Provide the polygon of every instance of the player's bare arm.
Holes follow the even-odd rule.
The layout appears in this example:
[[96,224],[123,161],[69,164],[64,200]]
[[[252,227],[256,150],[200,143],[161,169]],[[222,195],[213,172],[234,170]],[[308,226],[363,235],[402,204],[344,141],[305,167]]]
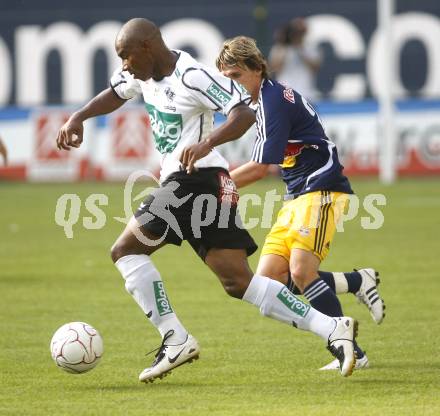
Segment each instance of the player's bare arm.
[[235,107],[229,113],[226,121],[223,125],[216,129],[203,141],[194,145],[189,146],[184,149],[180,157],[180,161],[189,174],[192,172],[196,161],[204,157],[216,146],[239,138],[255,123],[255,113],[247,105],[243,104]]
[[264,164],[253,161],[249,161],[230,172],[230,176],[238,188],[244,187],[257,181],[265,177],[268,173],[270,165],[268,164]]
[[96,116],[111,113],[123,105],[127,101],[120,98],[113,92],[111,88],[108,88],[100,93],[90,101],[82,108],[73,114],[65,124],[60,129],[56,140],[58,149],[62,150],[63,149],[69,151],[71,147],[78,148],[81,144],[83,140],[83,122],[88,119]]

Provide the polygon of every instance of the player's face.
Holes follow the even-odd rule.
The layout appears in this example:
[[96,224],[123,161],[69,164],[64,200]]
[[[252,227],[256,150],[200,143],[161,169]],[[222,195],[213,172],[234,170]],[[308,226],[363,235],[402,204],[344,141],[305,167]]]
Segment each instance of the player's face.
[[153,74],[153,64],[151,55],[142,44],[125,44],[120,41],[116,41],[116,51],[118,55],[122,60],[123,70],[127,71],[133,75],[137,79],[145,81],[151,78]]
[[247,68],[243,68],[236,66],[231,67],[224,67],[222,71],[225,76],[230,78],[238,82],[245,87],[248,92],[253,98],[257,97],[260,87],[262,79],[261,70],[254,70]]

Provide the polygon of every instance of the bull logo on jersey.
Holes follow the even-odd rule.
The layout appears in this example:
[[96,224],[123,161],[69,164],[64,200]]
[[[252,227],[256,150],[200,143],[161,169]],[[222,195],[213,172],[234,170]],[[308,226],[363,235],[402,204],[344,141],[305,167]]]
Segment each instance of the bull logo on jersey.
[[147,103],[145,105],[150,118],[151,125],[155,141],[155,146],[160,153],[171,153],[175,148],[180,140],[183,127],[183,123],[181,114],[172,114],[159,111],[156,107]]
[[283,92],[284,98],[288,101],[294,104],[295,104],[295,101],[294,92],[292,88],[285,88]]
[[283,168],[292,168],[296,163],[296,157],[301,154],[302,151],[304,147],[307,147],[303,144],[295,143],[288,143],[288,144],[285,150],[283,163],[280,166]]

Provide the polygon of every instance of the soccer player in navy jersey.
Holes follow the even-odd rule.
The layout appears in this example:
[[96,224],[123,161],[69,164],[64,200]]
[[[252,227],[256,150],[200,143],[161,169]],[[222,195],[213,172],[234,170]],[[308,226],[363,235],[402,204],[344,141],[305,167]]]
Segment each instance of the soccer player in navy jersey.
[[[270,164],[280,165],[282,178],[286,186],[285,204],[279,213],[277,221],[266,238],[259,263],[257,273],[274,278],[288,285],[291,276],[297,290],[304,295],[316,309],[331,316],[343,316],[341,305],[335,293],[350,292],[357,295],[360,300],[367,305],[375,322],[380,323],[384,316],[384,304],[377,291],[377,274],[372,268],[346,273],[318,272],[319,264],[327,256],[335,231],[337,221],[348,203],[348,195],[353,193],[349,181],[343,174],[336,147],[327,136],[317,113],[307,100],[292,88],[281,84],[269,78],[265,59],[252,38],[240,36],[225,42],[216,62],[218,68],[226,76],[240,83],[252,97],[252,105],[256,111],[257,136],[252,153],[252,160],[231,172],[231,177],[239,188],[259,180],[267,174]],[[360,347],[355,345],[357,357],[356,369],[368,367],[368,359]],[[339,369],[339,363],[335,360],[321,369],[326,370]]]

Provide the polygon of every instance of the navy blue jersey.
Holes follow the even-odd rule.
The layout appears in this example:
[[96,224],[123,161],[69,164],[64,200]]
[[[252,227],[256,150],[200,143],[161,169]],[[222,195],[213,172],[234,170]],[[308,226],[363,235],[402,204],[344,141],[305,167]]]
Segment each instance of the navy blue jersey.
[[293,198],[306,193],[324,190],[348,193],[353,193],[348,180],[342,173],[343,167],[339,161],[335,144],[327,138],[319,118],[314,108],[298,93],[291,88],[286,87],[275,81],[264,79],[258,100],[257,117],[257,135],[252,154],[252,160],[259,163],[268,164],[280,164],[282,176],[287,188],[287,198]]

